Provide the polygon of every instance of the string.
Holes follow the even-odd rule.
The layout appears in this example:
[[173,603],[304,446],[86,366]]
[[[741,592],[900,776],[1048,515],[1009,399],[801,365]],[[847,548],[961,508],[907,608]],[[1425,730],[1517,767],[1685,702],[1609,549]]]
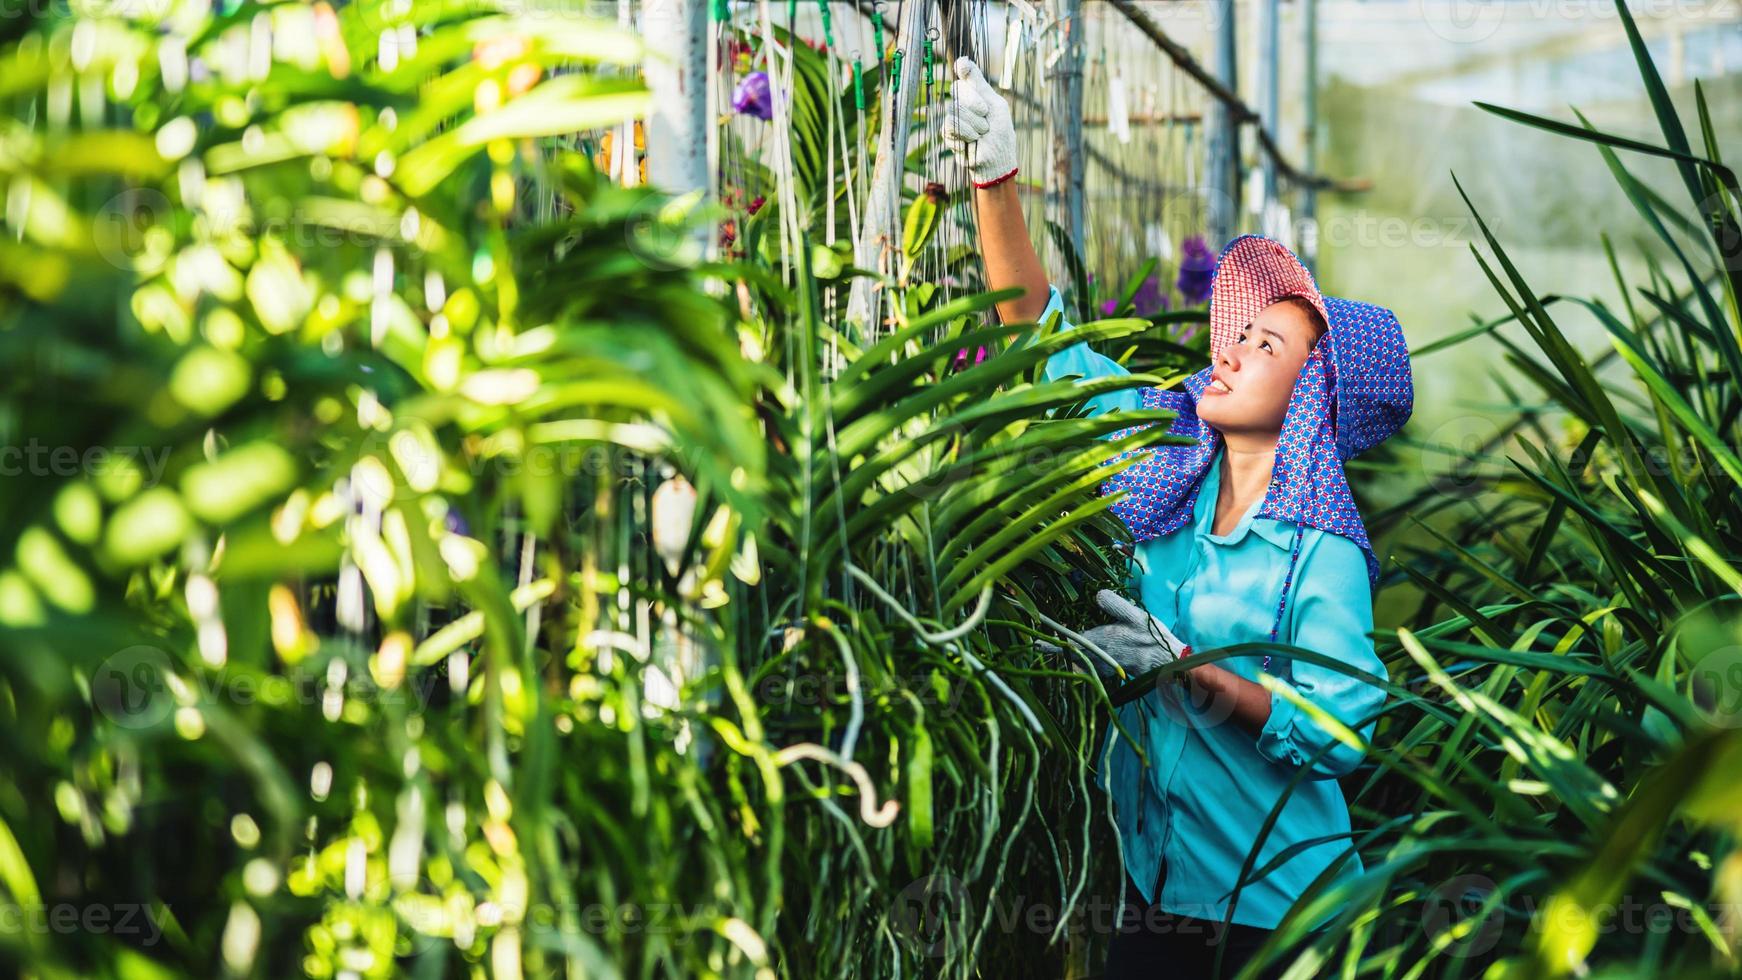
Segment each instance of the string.
[[[1269,634],[1269,642],[1276,643],[1286,604],[1290,593],[1292,581],[1304,536],[1303,529],[1300,525],[1296,524],[1289,566],[1284,580],[1275,618]],[[1262,670],[1268,673],[1272,657],[1269,653],[1263,657]]]

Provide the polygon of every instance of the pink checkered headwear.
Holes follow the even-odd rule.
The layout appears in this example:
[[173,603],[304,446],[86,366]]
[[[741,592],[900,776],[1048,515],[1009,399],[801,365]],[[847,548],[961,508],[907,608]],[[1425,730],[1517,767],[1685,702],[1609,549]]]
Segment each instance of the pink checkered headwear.
[[1219,256],[1212,283],[1210,310],[1210,355],[1212,361],[1265,307],[1290,296],[1306,298],[1329,324],[1330,317],[1325,303],[1310,272],[1281,243],[1256,235],[1244,235],[1233,240]]
[[[1349,537],[1367,556],[1370,584],[1377,586],[1380,568],[1348,485],[1342,463],[1400,430],[1413,408],[1413,381],[1407,345],[1395,314],[1380,306],[1321,294],[1310,272],[1285,245],[1259,235],[1242,235],[1229,242],[1218,258],[1212,282],[1210,308],[1212,360],[1265,307],[1289,296],[1305,297],[1324,317],[1329,329],[1311,351],[1297,378],[1279,435],[1273,478],[1257,515]],[[1179,416],[1169,424],[1169,433],[1194,438],[1194,444],[1134,450],[1137,461],[1102,484],[1101,492],[1128,491],[1113,507],[1139,541],[1160,537],[1189,523],[1203,478],[1220,445],[1221,435],[1198,416],[1194,407],[1210,380],[1210,366],[1185,379],[1179,390],[1146,389],[1141,392],[1141,408],[1174,410]],[[1299,544],[1299,534],[1276,617],[1280,624]]]

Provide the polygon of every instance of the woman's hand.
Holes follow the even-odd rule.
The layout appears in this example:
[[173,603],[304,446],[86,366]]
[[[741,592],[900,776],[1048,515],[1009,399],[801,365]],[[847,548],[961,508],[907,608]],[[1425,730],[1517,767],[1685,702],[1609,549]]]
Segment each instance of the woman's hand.
[[[1081,635],[1113,659],[1111,664],[1091,651],[1085,651],[1103,680],[1113,680],[1121,669],[1126,681],[1190,655],[1192,648],[1176,637],[1166,625],[1110,589],[1097,592],[1097,602],[1114,621],[1085,631]],[[1205,663],[1197,666],[1178,678],[1189,682],[1200,697],[1223,703],[1225,713],[1250,731],[1260,732],[1270,717],[1271,694],[1262,686],[1217,665]],[[1040,641],[1037,648],[1049,653],[1063,652],[1057,645]]]
[[[1117,674],[1115,664],[1126,680],[1139,676],[1189,654],[1191,647],[1181,641],[1163,624],[1141,608],[1112,591],[1103,589],[1097,593],[1097,603],[1113,618],[1113,622],[1087,630],[1081,635],[1112,658],[1112,664],[1090,652],[1090,660],[1104,679],[1113,679]],[[1061,648],[1044,642],[1036,645],[1045,652],[1061,652]]]
[[950,87],[950,98],[945,108],[942,137],[963,160],[976,187],[987,188],[1003,182],[1014,176],[1018,170],[1016,137],[1009,105],[985,79],[978,65],[965,55],[957,59],[954,65],[956,80]]
[[1185,676],[1199,695],[1212,703],[1219,703],[1220,707],[1216,709],[1217,716],[1224,712],[1250,732],[1257,733],[1262,731],[1270,717],[1272,698],[1270,693],[1260,684],[1248,680],[1216,664],[1203,663],[1189,670]]

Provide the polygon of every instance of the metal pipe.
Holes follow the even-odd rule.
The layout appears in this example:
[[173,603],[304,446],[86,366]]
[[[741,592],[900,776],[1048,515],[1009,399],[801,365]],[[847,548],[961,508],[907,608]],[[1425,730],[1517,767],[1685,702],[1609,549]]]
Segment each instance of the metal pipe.
[[1054,181],[1048,196],[1048,217],[1065,231],[1072,248],[1081,256],[1084,248],[1084,227],[1083,80],[1083,41],[1084,27],[1081,16],[1081,0],[1051,0],[1063,53],[1053,62],[1050,81],[1049,131]]
[[[1318,69],[1318,0],[1302,0],[1304,60],[1303,101],[1303,168],[1310,173],[1317,171],[1318,101],[1319,80]],[[1302,257],[1309,270],[1317,274],[1318,235],[1317,204],[1318,186],[1309,184],[1302,188],[1300,231],[1297,238],[1302,248]]]
[[700,189],[705,192],[709,184],[706,134],[709,130],[707,115],[707,0],[668,0],[642,8],[642,30],[649,49],[666,56],[647,59],[644,68],[653,107],[647,120],[648,182],[670,193],[681,194]]
[[[1280,107],[1279,22],[1281,10],[1279,0],[1261,0],[1262,26],[1260,37],[1259,67],[1261,78],[1259,86],[1260,108],[1260,125],[1263,130],[1273,133],[1278,131]],[[1265,154],[1261,162],[1263,178],[1263,199],[1260,203],[1261,208],[1268,210],[1277,197],[1277,173],[1275,156]]]
[[[1201,79],[1217,98],[1209,113],[1210,121],[1206,128],[1208,158],[1206,180],[1208,223],[1213,247],[1218,249],[1233,237],[1238,214],[1242,184],[1238,141],[1243,115],[1251,116],[1251,110],[1238,98],[1235,0],[1215,0],[1209,7],[1214,19],[1213,78]],[[1179,47],[1169,39],[1164,43],[1158,27],[1150,37],[1166,49]],[[1126,13],[1137,23],[1136,17],[1143,17],[1139,26],[1154,26],[1134,7]]]

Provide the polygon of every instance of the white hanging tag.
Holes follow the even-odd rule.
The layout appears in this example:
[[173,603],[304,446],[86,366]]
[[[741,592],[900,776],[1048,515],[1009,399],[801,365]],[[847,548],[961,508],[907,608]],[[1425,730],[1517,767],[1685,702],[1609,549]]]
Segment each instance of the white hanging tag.
[[1050,55],[1046,56],[1045,67],[1050,74],[1056,62],[1066,53],[1066,45],[1061,42],[1055,45]]
[[1292,250],[1299,251],[1293,227],[1291,210],[1286,204],[1278,200],[1273,200],[1268,203],[1268,217],[1272,229],[1271,236],[1282,242]]
[[1108,79],[1108,131],[1122,144],[1129,144],[1131,140],[1126,88],[1123,78],[1116,74]]
[[1148,252],[1163,262],[1171,262],[1174,256],[1173,244],[1163,225],[1157,221],[1151,221],[1148,225],[1146,231],[1146,243]]
[[1303,217],[1299,227],[1300,234],[1299,238],[1300,250],[1310,256],[1316,254],[1318,249],[1318,236],[1319,226],[1316,219],[1311,217]]
[[[1025,31],[1024,23],[1014,18],[1006,17],[1006,42],[1003,59],[1002,69],[999,75],[999,87],[1007,91],[1011,90],[1016,76],[1017,62],[1020,55],[1021,45]],[[1014,3],[1022,0],[1013,0]]]
[[1050,48],[1050,53],[1045,54],[1043,58],[1045,77],[1049,78],[1057,61],[1066,54],[1067,44],[1066,32],[1071,28],[1070,19],[1062,20],[1049,18],[1046,23],[1038,32],[1037,37],[1047,39],[1048,43],[1039,46],[1043,48]]
[[612,144],[608,172],[614,181],[621,183],[626,162],[632,154],[633,141],[631,123],[625,123],[618,126],[612,134]]

